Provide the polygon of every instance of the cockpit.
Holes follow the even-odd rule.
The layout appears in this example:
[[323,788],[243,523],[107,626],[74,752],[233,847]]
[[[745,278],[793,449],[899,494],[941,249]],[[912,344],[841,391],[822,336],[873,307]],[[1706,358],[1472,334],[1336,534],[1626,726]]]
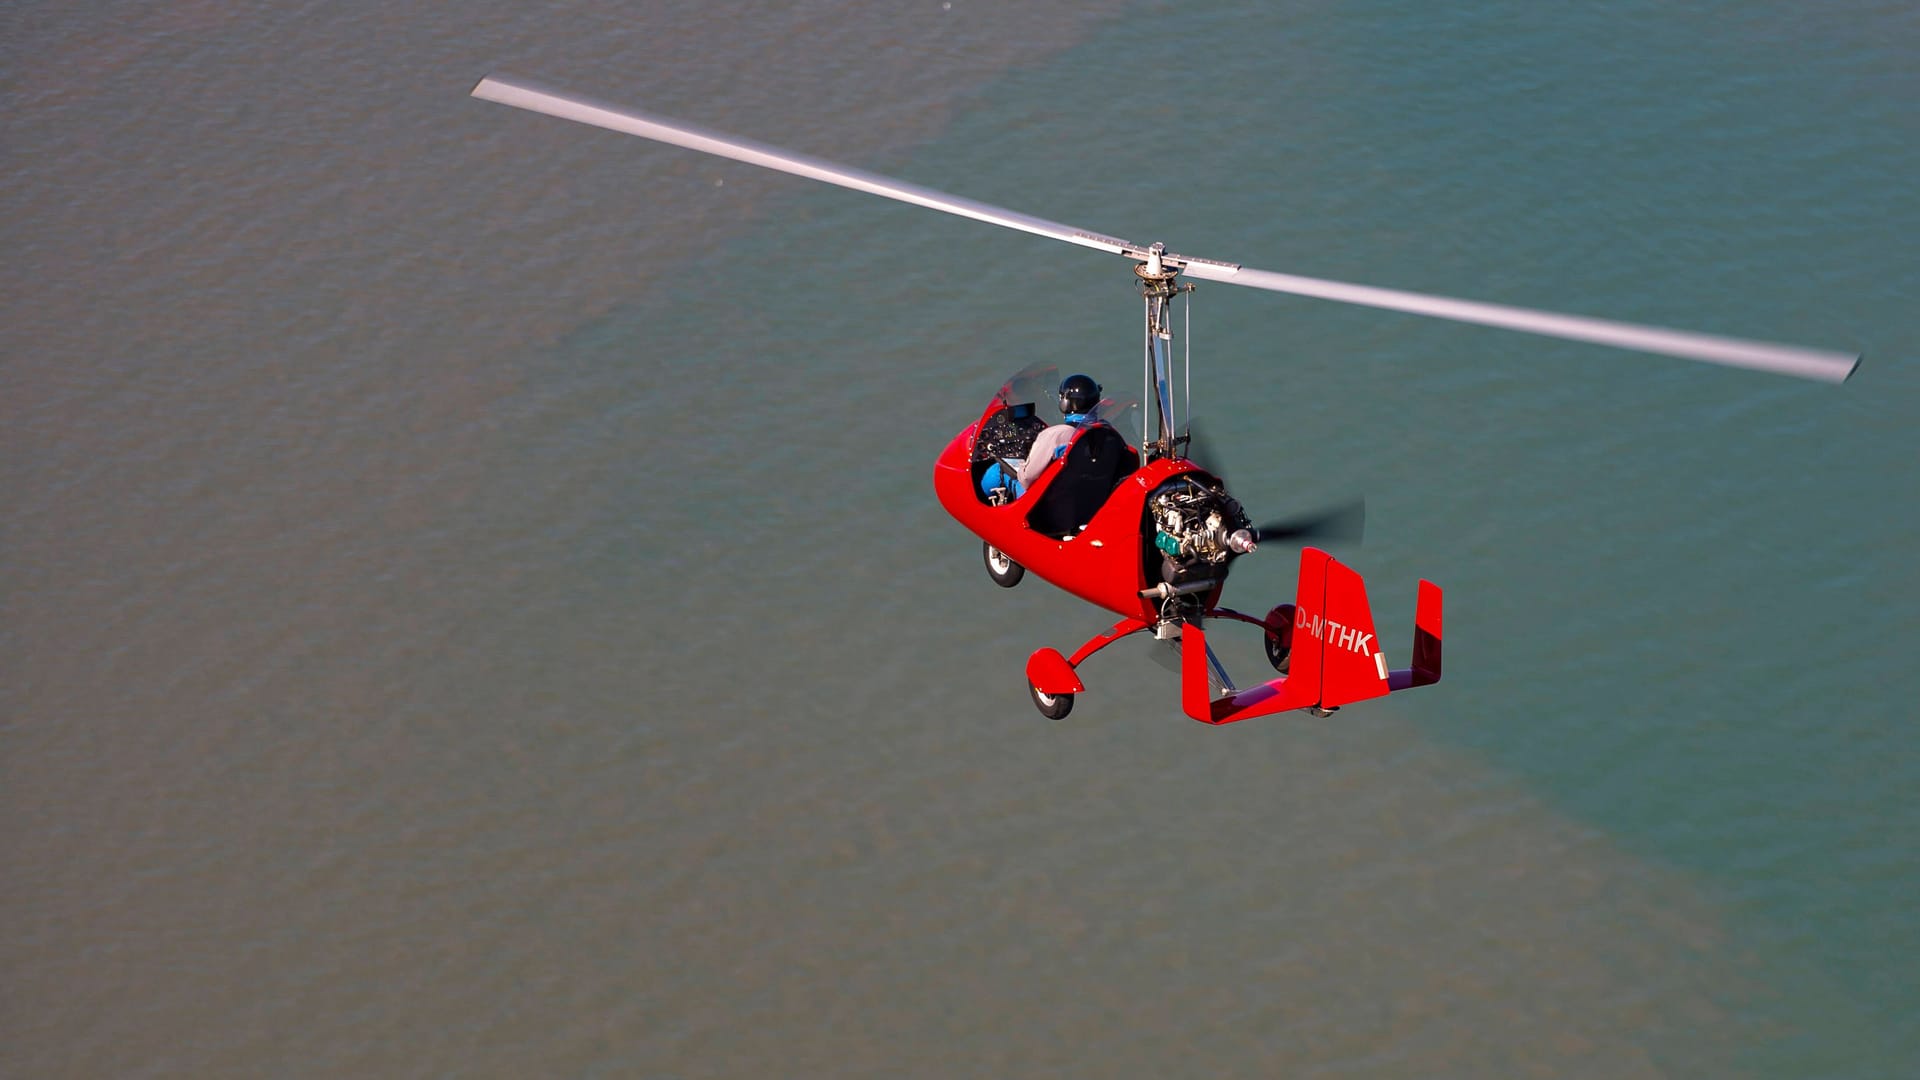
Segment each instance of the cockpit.
[[1034,365],[1007,380],[994,397],[976,432],[971,467],[977,496],[989,505],[1024,504],[1029,526],[1048,535],[1069,539],[1088,523],[1119,484],[1140,466],[1140,455],[1123,433],[1130,422],[1137,422],[1138,404],[1127,399],[1105,398],[1094,408],[1057,461],[1033,477],[1031,487],[1023,487],[1017,477],[1039,435],[1062,420],[1057,403],[1058,370],[1050,365]]

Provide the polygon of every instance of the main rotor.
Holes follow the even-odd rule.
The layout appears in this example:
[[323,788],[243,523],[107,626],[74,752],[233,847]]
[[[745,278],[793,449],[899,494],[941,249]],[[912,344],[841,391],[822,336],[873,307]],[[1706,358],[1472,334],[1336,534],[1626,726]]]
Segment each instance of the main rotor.
[[512,79],[488,76],[474,86],[473,97],[663,142],[1121,256],[1134,260],[1146,307],[1148,378],[1160,416],[1159,454],[1173,453],[1170,341],[1164,318],[1172,297],[1188,288],[1176,281],[1179,275],[1289,294],[1652,353],[1827,382],[1844,382],[1859,365],[1859,354],[1733,338],[1251,269],[1236,264],[1169,253],[1162,244],[1142,245],[677,121]]

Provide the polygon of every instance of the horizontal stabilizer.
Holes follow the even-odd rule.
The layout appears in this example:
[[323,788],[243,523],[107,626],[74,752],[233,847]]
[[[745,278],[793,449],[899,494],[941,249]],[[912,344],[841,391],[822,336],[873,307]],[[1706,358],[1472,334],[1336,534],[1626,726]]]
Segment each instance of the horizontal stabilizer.
[[1389,671],[1377,637],[1365,586],[1359,574],[1321,550],[1306,547],[1302,555],[1296,602],[1293,606],[1288,673],[1260,685],[1212,699],[1204,629],[1196,621],[1184,625],[1180,636],[1183,710],[1197,721],[1220,724],[1296,709],[1331,710],[1350,703],[1381,697],[1392,691],[1439,682],[1441,669],[1442,589],[1428,580],[1419,583],[1412,668]]

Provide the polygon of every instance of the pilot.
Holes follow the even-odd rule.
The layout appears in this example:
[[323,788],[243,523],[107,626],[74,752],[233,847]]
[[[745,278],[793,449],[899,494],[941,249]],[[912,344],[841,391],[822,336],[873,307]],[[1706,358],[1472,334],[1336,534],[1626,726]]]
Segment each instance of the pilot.
[[1001,459],[988,466],[980,481],[982,491],[991,498],[1018,498],[1023,495],[1028,485],[1053,461],[1063,456],[1078,431],[1090,424],[1098,422],[1094,414],[1102,388],[1088,375],[1074,374],[1061,383],[1058,392],[1064,422],[1044,428],[1034,438],[1025,457]]
[[1037,435],[1017,473],[1017,492],[1022,492],[1052,462],[1065,454],[1074,436],[1084,427],[1098,422],[1094,414],[1102,389],[1088,374],[1073,374],[1059,385],[1058,396],[1063,422],[1046,428]]

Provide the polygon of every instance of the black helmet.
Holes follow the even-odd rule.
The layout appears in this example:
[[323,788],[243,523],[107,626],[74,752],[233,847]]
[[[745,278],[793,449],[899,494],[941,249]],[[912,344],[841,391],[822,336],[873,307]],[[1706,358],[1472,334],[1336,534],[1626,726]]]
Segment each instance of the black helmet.
[[1061,383],[1058,391],[1060,408],[1064,414],[1086,414],[1091,412],[1099,402],[1102,388],[1090,377],[1084,374],[1073,374]]

